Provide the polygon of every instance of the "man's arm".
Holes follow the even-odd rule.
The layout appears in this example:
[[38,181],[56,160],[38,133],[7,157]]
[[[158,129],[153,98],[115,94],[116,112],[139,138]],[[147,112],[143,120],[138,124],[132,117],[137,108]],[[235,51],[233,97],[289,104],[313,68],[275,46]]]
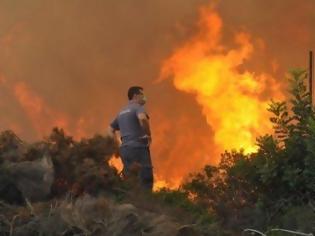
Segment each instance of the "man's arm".
[[109,126],[107,131],[107,135],[112,138],[115,138],[115,129],[111,126]]
[[110,125],[108,128],[107,133],[107,135],[113,139],[116,143],[116,144],[121,145],[120,133],[119,130],[115,129]]
[[145,113],[141,113],[137,115],[139,116],[138,117],[140,124],[144,131],[146,135],[151,136],[151,134],[149,120],[146,114]]
[[107,131],[107,135],[112,138],[119,144],[121,144],[120,135],[117,134],[120,129],[119,130],[119,125],[117,117],[116,117],[109,126]]
[[149,144],[151,144],[152,140],[151,134],[150,125],[148,117],[146,113],[139,113],[137,116],[139,120],[140,124],[144,131],[145,135],[143,138],[148,140]]

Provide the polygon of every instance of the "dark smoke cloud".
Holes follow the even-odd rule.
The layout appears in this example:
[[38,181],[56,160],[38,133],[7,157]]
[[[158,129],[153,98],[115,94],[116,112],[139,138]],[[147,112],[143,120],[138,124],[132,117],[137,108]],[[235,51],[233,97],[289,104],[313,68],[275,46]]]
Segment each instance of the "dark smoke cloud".
[[[12,128],[23,138],[30,140],[39,139],[50,130],[50,122],[42,131],[35,130],[34,119],[30,118],[24,110],[28,107],[20,103],[14,92],[15,84],[25,83],[36,101],[50,109],[42,117],[57,111],[59,116],[69,120],[69,132],[75,134],[80,125],[81,134],[91,135],[97,132],[105,132],[107,125],[121,106],[126,102],[126,91],[129,86],[136,84],[144,86],[149,99],[148,106],[151,115],[154,138],[153,157],[157,173],[164,178],[169,179],[183,175],[217,158],[217,152],[213,144],[212,133],[192,96],[177,91],[169,81],[154,83],[159,75],[162,62],[195,31],[199,7],[214,1],[206,0],[123,0],[90,0],[49,1],[35,0],[26,1],[12,0],[0,0],[0,129]],[[314,32],[311,27],[314,23],[315,2],[311,0],[281,0],[275,1],[255,0],[244,0],[240,1],[221,1],[218,5],[218,12],[223,18],[226,42],[236,32],[240,30],[248,31],[262,48],[257,54],[257,59],[248,64],[256,71],[272,71],[272,65],[280,65],[276,73],[281,76],[289,67],[305,65],[307,49],[314,48]]]
[[315,17],[315,2],[311,0],[280,0],[276,1],[264,0],[243,0],[241,1],[220,1],[217,8],[223,18],[226,32],[226,38],[238,30],[243,30],[249,32],[253,38],[258,39],[261,47],[257,46],[256,49],[261,49],[256,51],[256,58],[253,59],[252,65],[255,71],[271,71],[273,62],[277,64],[278,69],[275,74],[280,80],[284,77],[284,73],[290,69],[297,67],[308,68],[308,50],[315,50],[315,33],[314,29]]

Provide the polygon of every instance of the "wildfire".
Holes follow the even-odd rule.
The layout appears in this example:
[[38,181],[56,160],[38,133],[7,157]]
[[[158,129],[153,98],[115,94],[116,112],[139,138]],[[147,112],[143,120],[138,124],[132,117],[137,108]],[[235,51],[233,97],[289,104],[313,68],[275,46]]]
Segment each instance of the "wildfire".
[[[173,78],[174,86],[179,90],[194,94],[198,103],[202,108],[202,112],[206,117],[208,125],[215,131],[214,138],[215,142],[221,150],[238,149],[242,148],[246,154],[256,150],[255,142],[257,136],[270,131],[271,127],[268,119],[269,115],[267,109],[271,97],[277,98],[282,95],[277,91],[278,86],[275,80],[269,74],[262,74],[258,75],[249,71],[241,72],[237,69],[244,64],[244,61],[250,59],[254,47],[250,39],[250,35],[243,33],[237,33],[235,36],[235,42],[238,46],[233,49],[228,49],[221,45],[221,37],[223,25],[222,21],[218,14],[211,9],[207,8],[202,8],[198,34],[193,37],[186,43],[182,47],[178,48],[172,56],[164,62],[161,74],[161,80],[169,77]],[[270,97],[263,96],[267,92]]]
[[119,158],[115,155],[113,155],[109,160],[109,164],[110,166],[114,166],[120,174],[121,171],[122,173],[123,168],[123,164],[120,158]]
[[[157,191],[162,188],[166,188],[165,187],[174,189],[178,187],[179,186],[181,181],[180,180],[176,181],[173,181],[173,183],[168,182],[163,179],[162,177],[155,175],[154,178],[154,183],[153,190],[156,191]],[[116,158],[118,157],[114,155],[109,159],[109,165],[114,167],[117,169],[118,173],[121,173],[123,169],[123,164],[120,158]]]
[[45,104],[43,99],[31,91],[25,83],[20,82],[15,84],[14,89],[14,93],[21,106],[24,110],[28,116],[33,125],[37,132],[41,135],[50,131],[51,127],[56,127],[54,126],[66,128],[68,123],[65,115],[52,109],[46,104]]
[[[149,96],[152,91],[159,95],[167,92],[167,96],[156,96],[148,103],[152,126],[153,141],[152,146],[152,158],[155,176],[155,189],[167,186],[178,186],[189,173],[200,170],[205,164],[217,162],[223,150],[243,148],[246,153],[256,151],[256,137],[271,131],[268,113],[266,109],[271,98],[282,100],[280,85],[269,73],[256,73],[248,69],[247,63],[255,58],[255,52],[259,49],[268,48],[263,39],[256,39],[248,33],[240,32],[235,34],[233,46],[225,42],[223,19],[211,8],[201,8],[197,33],[176,49],[172,55],[164,61],[161,71],[161,79],[172,78],[175,88],[181,91],[194,95],[201,109],[191,102],[190,97],[179,93],[173,94],[175,89],[166,83],[159,87],[148,83],[147,78],[152,78],[155,74],[154,65],[174,41],[169,35],[182,15],[194,10],[194,7],[187,7],[177,16],[168,17],[162,16],[166,21],[162,20],[154,37],[150,27],[143,27],[143,20],[134,19],[132,27],[138,30],[131,34],[128,41],[117,42],[117,37],[121,37],[120,30],[110,33],[89,26],[108,22],[109,15],[102,12],[90,18],[90,13],[78,7],[77,12],[64,7],[61,2],[54,6],[63,10],[60,15],[50,14],[50,8],[44,7],[30,17],[15,17],[22,22],[13,22],[8,10],[8,19],[4,16],[4,30],[0,37],[0,87],[2,96],[2,127],[12,129],[32,138],[40,138],[48,134],[55,125],[61,128],[76,139],[97,133],[105,134],[106,127],[121,104],[127,86],[136,83],[144,85]],[[55,23],[56,32],[47,31],[41,21],[43,15],[51,23]],[[270,72],[274,72],[283,67],[282,62],[270,58]],[[59,78],[53,83],[61,83],[50,88],[53,93],[44,93],[53,84],[44,82],[50,78]],[[121,171],[122,165],[120,159],[113,159],[109,162]],[[57,23],[64,18],[69,23],[61,26]],[[89,21],[81,21],[83,13],[86,17]],[[122,19],[122,26],[131,27]],[[38,67],[38,60],[43,64],[42,68]],[[37,75],[43,75],[46,79],[42,79]],[[89,36],[82,40],[82,35]],[[149,49],[145,54],[142,49]],[[79,26],[73,30],[73,25]],[[133,45],[140,45],[139,49]]]
[[[18,82],[12,85],[12,90],[17,100],[36,131],[37,131],[39,137],[49,134],[49,133],[53,127],[57,127],[62,128],[67,132],[71,134],[75,139],[80,139],[87,136],[87,127],[91,122],[88,117],[80,117],[76,120],[72,119],[71,123],[69,115],[51,107],[47,101],[33,91],[31,89],[26,83],[22,82]],[[11,89],[11,86],[8,87]]]

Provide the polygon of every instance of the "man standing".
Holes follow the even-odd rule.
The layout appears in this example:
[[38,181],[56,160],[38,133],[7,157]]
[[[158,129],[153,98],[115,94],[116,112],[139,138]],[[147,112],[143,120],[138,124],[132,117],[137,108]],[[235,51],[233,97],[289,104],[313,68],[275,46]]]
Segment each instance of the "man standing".
[[149,117],[144,108],[144,104],[147,102],[142,87],[137,86],[129,87],[128,95],[129,104],[123,108],[109,126],[109,133],[113,138],[115,135],[115,131],[120,131],[121,139],[120,154],[123,164],[123,174],[126,178],[130,173],[132,166],[136,165],[140,165],[140,173],[141,185],[148,190],[152,190],[153,184],[153,177],[152,164],[150,154],[150,145],[152,141],[149,121]]

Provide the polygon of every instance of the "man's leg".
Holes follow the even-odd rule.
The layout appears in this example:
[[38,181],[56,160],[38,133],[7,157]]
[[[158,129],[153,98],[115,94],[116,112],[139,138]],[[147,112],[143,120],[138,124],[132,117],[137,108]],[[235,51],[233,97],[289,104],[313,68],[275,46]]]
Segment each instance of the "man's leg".
[[140,160],[139,161],[141,165],[140,177],[142,185],[144,188],[152,191],[153,187],[153,170],[150,152],[149,148],[141,148]]
[[129,173],[130,166],[132,165],[132,153],[127,146],[123,146],[121,147],[120,148],[120,156],[123,164],[123,168],[122,172],[124,177],[128,177]]
[[141,184],[145,189],[152,190],[153,186],[153,170],[149,148],[145,147],[132,147],[124,146],[120,148],[120,154],[122,159],[123,165],[123,173],[124,177],[127,177],[131,175],[132,170],[133,166],[139,164],[140,166],[139,170],[140,172],[139,176],[140,178]]
[[139,175],[141,168],[141,156],[143,155],[141,149],[136,147],[126,146],[124,146],[120,148],[120,153],[123,164],[123,173],[124,177],[139,176]]

